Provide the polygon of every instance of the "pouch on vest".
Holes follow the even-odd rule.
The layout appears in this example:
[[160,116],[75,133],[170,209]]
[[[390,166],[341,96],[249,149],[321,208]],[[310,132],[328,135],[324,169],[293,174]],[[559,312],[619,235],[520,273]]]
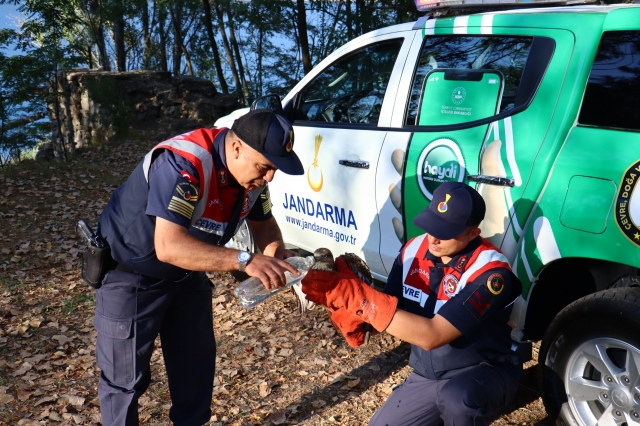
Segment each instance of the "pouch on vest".
[[78,256],[82,258],[82,263],[81,276],[84,282],[95,289],[99,289],[108,270],[113,269],[114,261],[111,256],[111,251],[109,245],[99,236],[94,233],[84,220],[80,220],[76,226],[76,230],[80,236],[86,239],[87,243],[86,249],[79,252]]

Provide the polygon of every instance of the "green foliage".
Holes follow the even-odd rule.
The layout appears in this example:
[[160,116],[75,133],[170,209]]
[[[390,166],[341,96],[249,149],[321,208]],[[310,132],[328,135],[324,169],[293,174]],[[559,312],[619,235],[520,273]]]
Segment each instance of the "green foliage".
[[[227,37],[230,30],[229,15],[232,19],[238,45],[229,58],[224,48],[215,10],[212,13],[214,38],[217,44],[217,51],[213,52],[205,26],[202,0],[68,0],[0,0],[0,4],[14,4],[26,18],[19,30],[0,29],[0,167],[8,153],[19,159],[34,146],[51,138],[51,123],[47,122],[47,103],[56,111],[58,70],[82,66],[98,67],[99,63],[107,70],[114,68],[117,45],[112,37],[117,23],[122,23],[126,69],[144,69],[159,70],[174,69],[171,62],[179,61],[177,68],[181,73],[192,72],[197,76],[210,79],[220,88],[221,77],[229,84],[229,93],[239,93],[231,73],[230,61],[236,62],[236,69],[243,69],[248,86],[248,99],[271,93],[284,95],[304,76],[297,1],[291,0],[219,0],[210,2],[214,10],[216,3],[230,14],[224,13]],[[311,64],[316,64],[346,42],[366,32],[389,25],[416,20],[417,14],[412,0],[306,0],[305,15]],[[106,90],[107,85],[89,83],[91,95],[95,101],[112,110],[114,131],[126,130],[126,119],[129,106],[112,90]],[[218,75],[215,66],[214,53],[222,63],[222,76]],[[2,52],[9,46],[21,52],[13,57]],[[64,152],[64,141],[54,140],[59,152]],[[182,39],[184,48],[175,42]],[[176,27],[182,36],[176,38]]]

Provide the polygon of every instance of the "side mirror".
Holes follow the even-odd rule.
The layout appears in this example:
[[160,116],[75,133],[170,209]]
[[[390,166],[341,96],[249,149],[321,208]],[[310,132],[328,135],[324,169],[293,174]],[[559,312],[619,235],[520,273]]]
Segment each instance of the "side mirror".
[[272,111],[278,114],[282,114],[283,111],[280,97],[275,94],[270,94],[257,98],[251,105],[250,110],[252,111],[258,109],[267,109]]

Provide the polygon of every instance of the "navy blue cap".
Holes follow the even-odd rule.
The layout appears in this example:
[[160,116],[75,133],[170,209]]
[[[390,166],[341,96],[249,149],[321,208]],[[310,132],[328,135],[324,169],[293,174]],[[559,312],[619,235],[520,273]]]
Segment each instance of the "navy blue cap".
[[434,191],[430,205],[415,217],[413,224],[424,230],[433,237],[443,240],[449,240],[459,235],[469,227],[479,225],[484,218],[486,207],[482,196],[474,189],[465,184],[457,182],[445,182]]
[[298,157],[293,150],[294,138],[294,132],[291,123],[284,117],[266,109],[256,109],[242,116],[235,121],[231,129],[242,141],[260,153],[284,173],[292,175],[304,175],[304,169]]

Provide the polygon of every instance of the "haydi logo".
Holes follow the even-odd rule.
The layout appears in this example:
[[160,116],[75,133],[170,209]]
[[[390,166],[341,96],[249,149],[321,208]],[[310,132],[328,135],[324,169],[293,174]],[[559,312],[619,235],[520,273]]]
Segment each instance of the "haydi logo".
[[443,183],[448,182],[462,182],[465,174],[465,166],[461,151],[455,142],[449,139],[443,138],[429,143],[422,152],[418,160],[416,173],[419,186],[425,196],[431,201],[433,192]]
[[455,180],[457,177],[458,168],[456,164],[452,164],[448,167],[443,167],[435,165],[430,165],[426,159],[423,170],[423,174],[429,174],[438,178],[438,179],[442,179],[446,178]]

